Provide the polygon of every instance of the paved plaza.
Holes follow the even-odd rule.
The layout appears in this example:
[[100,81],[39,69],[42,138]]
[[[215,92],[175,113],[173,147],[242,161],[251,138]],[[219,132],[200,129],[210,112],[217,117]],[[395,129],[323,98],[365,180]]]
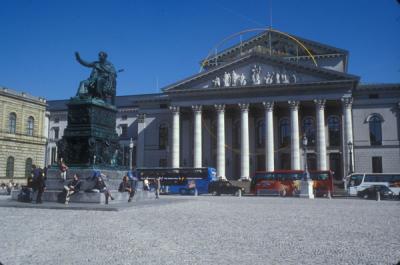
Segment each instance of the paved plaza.
[[160,200],[139,203],[114,211],[46,209],[0,207],[1,234],[0,239],[0,262],[6,265],[17,264],[395,264],[400,261],[400,201],[373,201],[354,199],[320,199],[310,200],[297,198],[210,196],[162,196]]

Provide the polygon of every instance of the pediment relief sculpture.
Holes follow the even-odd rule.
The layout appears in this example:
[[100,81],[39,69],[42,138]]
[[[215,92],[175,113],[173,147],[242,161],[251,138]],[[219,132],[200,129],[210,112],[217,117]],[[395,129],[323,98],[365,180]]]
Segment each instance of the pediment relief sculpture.
[[251,68],[251,72],[245,74],[242,70],[241,74],[239,70],[230,72],[224,72],[223,77],[216,76],[211,82],[214,88],[223,87],[246,86],[248,83],[247,79],[251,85],[258,85],[281,84],[285,84],[296,83],[299,79],[296,72],[289,72],[285,69],[281,70],[268,71],[264,73],[262,70],[262,66],[256,64]]

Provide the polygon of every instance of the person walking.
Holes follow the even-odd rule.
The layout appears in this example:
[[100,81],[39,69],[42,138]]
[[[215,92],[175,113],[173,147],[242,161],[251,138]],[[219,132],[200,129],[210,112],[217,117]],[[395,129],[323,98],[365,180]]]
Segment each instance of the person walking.
[[66,181],[66,179],[68,167],[65,163],[62,157],[60,159],[59,167],[61,178],[62,181]]
[[156,199],[159,199],[161,185],[160,178],[158,175],[155,180],[155,191]]
[[45,190],[46,186],[45,182],[47,178],[45,172],[40,168],[39,167],[39,172],[40,172],[38,177],[36,178],[35,183],[36,188],[38,193],[37,192],[36,202],[37,204],[41,204],[42,202],[42,196]]

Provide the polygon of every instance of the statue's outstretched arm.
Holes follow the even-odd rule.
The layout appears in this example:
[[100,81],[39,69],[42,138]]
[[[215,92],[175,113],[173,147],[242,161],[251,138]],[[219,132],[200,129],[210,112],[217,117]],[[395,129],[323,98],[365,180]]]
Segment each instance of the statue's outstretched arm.
[[77,61],[82,65],[88,67],[92,67],[90,68],[94,67],[94,64],[92,63],[87,62],[81,59],[81,58],[78,52],[75,52],[75,56]]

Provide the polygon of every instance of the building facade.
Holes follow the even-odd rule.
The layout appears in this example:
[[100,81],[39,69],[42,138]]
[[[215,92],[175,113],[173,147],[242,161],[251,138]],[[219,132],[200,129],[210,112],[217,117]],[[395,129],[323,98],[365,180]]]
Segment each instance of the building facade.
[[22,93],[0,86],[0,159],[1,163],[0,168],[0,182],[5,183],[11,180],[16,183],[26,183],[26,177],[30,175],[32,163],[43,168],[44,163],[48,121],[45,117],[46,115],[46,101],[44,98],[34,97],[22,92]]
[[[116,98],[118,110],[117,129],[124,152],[124,163],[129,165],[129,141],[132,137],[135,141],[133,164],[139,167],[169,166],[174,167],[215,167],[219,177],[231,179],[249,179],[256,171],[284,169],[303,169],[306,160],[310,169],[334,170],[337,183],[350,172],[400,172],[400,125],[399,118],[400,84],[362,85],[359,77],[348,73],[348,51],[297,37],[284,35],[271,31],[267,31],[250,39],[202,60],[203,71],[195,75],[166,87],[161,94],[122,96]],[[48,147],[47,163],[56,162],[56,141],[62,137],[67,115],[66,101],[49,101],[50,121],[50,139]],[[306,156],[303,151],[302,140],[305,136],[308,141]]]

